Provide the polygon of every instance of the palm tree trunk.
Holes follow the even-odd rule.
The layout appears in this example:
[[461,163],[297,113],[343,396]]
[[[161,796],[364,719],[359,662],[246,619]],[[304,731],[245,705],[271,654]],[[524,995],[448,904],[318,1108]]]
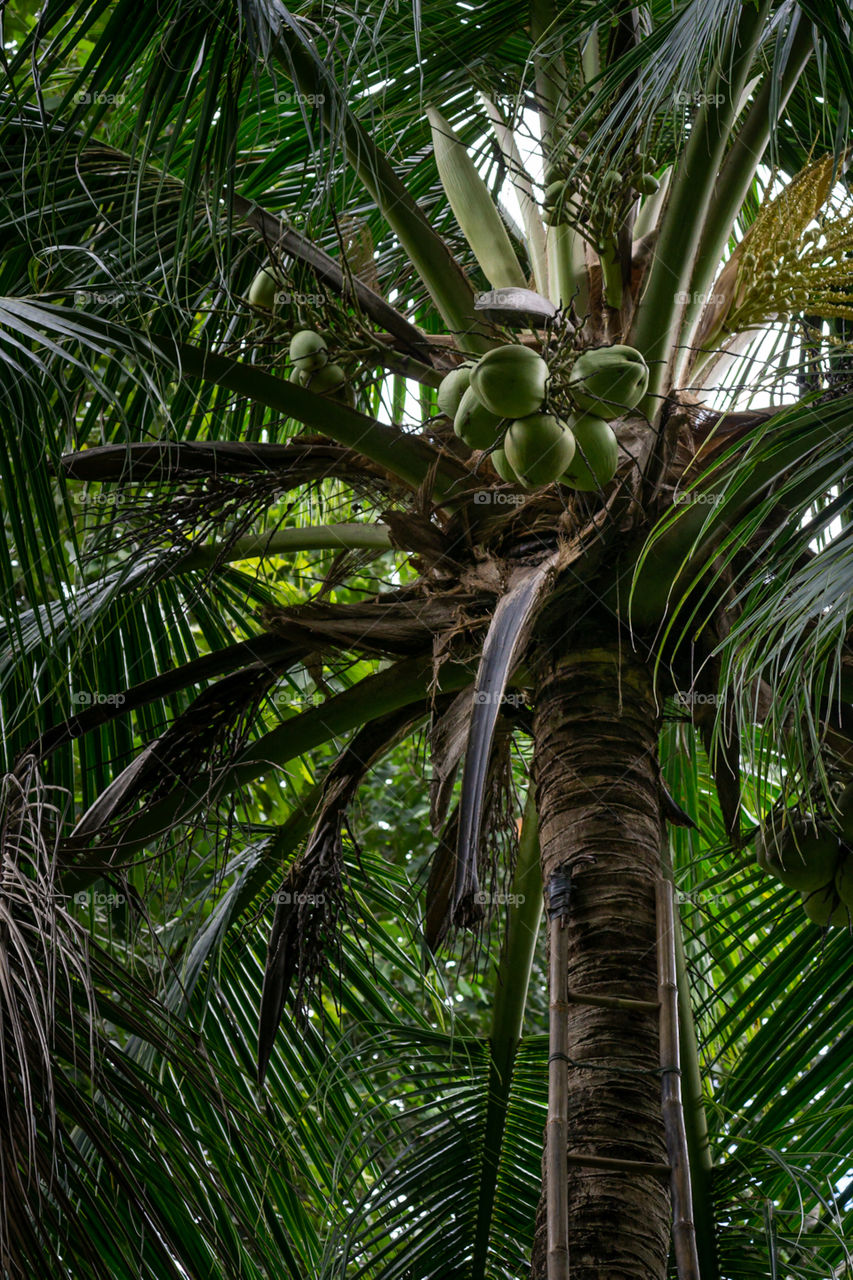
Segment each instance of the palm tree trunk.
[[[649,670],[633,656],[609,643],[558,657],[550,656],[540,664],[534,725],[536,778],[544,884],[559,866],[582,853],[596,859],[578,864],[573,874],[568,937],[569,1040],[568,1123],[568,1193],[569,1255],[572,1280],[664,1280],[670,1232],[669,1190],[665,1170],[634,1169],[630,1162],[665,1167],[657,1012],[650,1008],[601,1007],[574,1002],[582,994],[653,1003],[657,1000],[655,883],[661,873],[660,851],[663,834],[656,759],[658,720]],[[545,1196],[539,1208],[531,1276],[536,1280],[547,1278]],[[590,1156],[617,1162],[617,1168],[586,1167],[577,1157]]]

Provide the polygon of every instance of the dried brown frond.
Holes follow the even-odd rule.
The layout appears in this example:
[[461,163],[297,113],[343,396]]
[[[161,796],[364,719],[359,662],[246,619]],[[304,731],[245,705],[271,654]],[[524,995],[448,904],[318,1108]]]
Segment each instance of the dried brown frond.
[[[305,850],[287,871],[278,894],[268,950],[261,1005],[259,1033],[259,1080],[263,1081],[282,1014],[289,996],[295,1016],[303,1016],[308,995],[317,990],[330,966],[337,969],[345,910],[343,833],[347,812],[363,780],[375,761],[392,748],[427,711],[425,704],[403,708],[375,720],[358,732],[327,774],[314,827]],[[448,704],[449,698],[440,699],[441,710]]]
[[[3,1081],[0,1096],[0,1272],[16,1275],[11,1263],[19,1233],[26,1235],[28,1218],[58,1170],[56,1097],[54,1071],[58,1009],[81,1003],[91,1016],[94,1008],[85,934],[66,910],[57,888],[55,847],[59,813],[40,780],[32,760],[25,760],[0,782],[0,1024],[2,1028]],[[88,1068],[94,1070],[94,1046],[90,1038]]]

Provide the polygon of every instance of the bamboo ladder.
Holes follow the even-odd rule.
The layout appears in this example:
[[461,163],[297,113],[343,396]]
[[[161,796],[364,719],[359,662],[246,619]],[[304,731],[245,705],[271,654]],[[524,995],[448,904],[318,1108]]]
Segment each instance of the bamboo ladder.
[[[570,993],[568,989],[568,930],[572,868],[587,857],[567,861],[551,876],[548,887],[549,951],[549,1012],[548,1119],[546,1129],[547,1240],[547,1280],[570,1280],[567,1184],[569,1166],[666,1176],[670,1180],[673,1223],[672,1236],[678,1280],[701,1280],[692,1211],[692,1196],[682,1100],[674,935],[675,919],[672,882],[662,878],[656,884],[658,1001]],[[668,1164],[567,1153],[568,1133],[569,1004],[576,1004],[659,1013],[660,1067],[662,1086],[662,1108]]]

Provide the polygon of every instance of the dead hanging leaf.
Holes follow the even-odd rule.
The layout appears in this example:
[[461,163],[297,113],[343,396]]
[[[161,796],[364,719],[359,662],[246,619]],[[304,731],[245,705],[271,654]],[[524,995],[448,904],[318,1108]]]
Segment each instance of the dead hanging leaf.
[[382,294],[374,253],[374,244],[369,225],[366,221],[345,213],[339,219],[339,227],[343,241],[343,256],[353,276],[364,283],[377,294]]
[[118,819],[141,799],[154,799],[207,770],[212,778],[218,767],[237,754],[245,743],[253,714],[269,689],[279,678],[280,664],[253,663],[204,690],[161,736],[149,743],[97,798],[76,824],[67,841],[69,847],[83,843]]
[[[343,880],[343,831],[347,811],[369,769],[427,714],[427,703],[419,702],[378,718],[359,731],[328,772],[314,826],[305,851],[289,869],[279,892],[268,948],[260,1007],[258,1043],[258,1080],[263,1083],[287,998],[295,982],[293,1005],[297,1011],[340,949],[340,919],[345,907]],[[449,694],[437,701],[442,711],[451,703]]]
[[447,572],[459,563],[450,555],[451,543],[444,533],[424,515],[392,510],[381,512],[381,520],[388,527],[393,545],[399,549],[414,554],[425,568],[443,567]]
[[486,637],[476,682],[463,772],[453,909],[454,922],[465,923],[469,917],[479,890],[476,865],[483,818],[483,801],[495,730],[511,672],[523,655],[539,612],[550,596],[560,569],[571,557],[570,549],[564,545],[538,565],[520,572],[512,588],[499,602]]
[[451,926],[451,905],[455,880],[456,850],[459,826],[459,809],[457,805],[443,829],[433,856],[425,896],[424,941],[429,951],[435,954],[449,933]]
[[469,730],[473,701],[473,686],[458,693],[444,714],[433,719],[429,739],[432,774],[430,786],[430,822],[432,830],[436,834],[446,818],[458,767],[464,752]]
[[[442,830],[433,858],[426,893],[424,940],[427,949],[434,954],[454,928],[460,925],[480,933],[492,913],[482,898],[496,902],[495,895],[513,874],[518,843],[518,826],[514,816],[514,795],[512,785],[511,760],[512,735],[515,718],[501,716],[490,755],[482,805],[481,838],[477,854],[477,881],[488,883],[489,889],[486,894],[474,894],[461,916],[454,916],[453,903],[460,815],[460,806],[456,807]],[[501,866],[501,847],[507,851]]]

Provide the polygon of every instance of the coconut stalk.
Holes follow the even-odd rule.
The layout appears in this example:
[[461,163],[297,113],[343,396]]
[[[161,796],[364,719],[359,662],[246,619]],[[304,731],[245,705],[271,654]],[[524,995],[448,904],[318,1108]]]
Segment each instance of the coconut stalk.
[[696,1243],[687,1139],[681,1093],[681,1072],[675,946],[674,936],[675,924],[672,885],[669,880],[661,878],[656,884],[657,916],[657,941],[660,1013],[660,1055],[662,1086],[662,1111],[666,1145],[671,1174],[671,1195],[673,1226],[673,1243],[678,1280],[701,1280]]
[[635,244],[656,228],[663,208],[672,178],[673,167],[669,165],[663,173],[659,181],[658,190],[644,199],[635,219],[632,235]]
[[571,871],[565,865],[550,878],[548,916],[550,921],[548,1111],[546,1131],[545,1173],[547,1193],[547,1280],[569,1280],[568,1215],[568,1070],[569,1058],[568,997],[568,916],[571,887]]
[[548,228],[546,243],[550,300],[558,307],[567,307],[573,301],[578,316],[583,317],[589,309],[589,284],[583,238],[570,225],[556,223]]
[[599,252],[599,256],[602,272],[603,292],[604,300],[607,306],[615,310],[621,310],[623,299],[623,279],[622,264],[617,241],[613,238],[607,240]]
[[280,529],[268,534],[250,535],[237,539],[233,543],[217,542],[196,546],[191,544],[188,552],[175,567],[181,572],[207,568],[222,560],[229,562],[251,559],[261,559],[306,550],[367,550],[379,552],[392,549],[390,531],[386,525],[380,524],[339,523],[330,525],[311,526]]

